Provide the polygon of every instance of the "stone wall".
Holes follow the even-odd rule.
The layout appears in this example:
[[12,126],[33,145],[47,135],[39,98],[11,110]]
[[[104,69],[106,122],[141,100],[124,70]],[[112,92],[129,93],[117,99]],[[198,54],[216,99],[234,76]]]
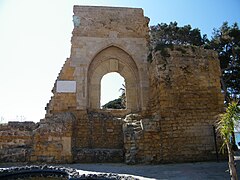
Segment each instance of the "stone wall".
[[40,162],[63,163],[72,162],[72,131],[75,119],[72,113],[61,113],[53,115],[42,120],[38,123],[30,122],[9,122],[8,124],[4,124],[0,125],[0,162]]
[[[220,74],[219,63],[215,52],[195,47],[180,47],[176,46],[166,49],[153,52],[152,57],[152,61],[149,65],[150,83],[150,89],[148,109],[137,114],[130,114],[125,117],[128,110],[119,111],[101,110],[92,111],[92,110],[61,109],[62,113],[47,114],[46,118],[37,123],[25,122],[21,123],[17,122],[10,122],[6,125],[0,125],[0,161],[13,161],[11,162],[24,161],[58,163],[81,162],[125,162],[129,164],[144,163],[155,163],[176,162],[216,160],[216,152],[212,125],[214,125],[217,115],[223,111],[223,97],[220,91],[220,85],[219,78]],[[70,100],[66,97],[66,101]]]
[[[219,82],[220,72],[219,62],[215,52],[195,47],[180,47],[177,46],[159,50],[152,53],[153,60],[149,67],[150,77],[150,92],[149,108],[145,113],[142,120],[140,121],[142,129],[137,137],[135,130],[133,132],[136,140],[135,145],[138,149],[135,153],[135,161],[142,162],[175,162],[196,161],[211,160],[216,159],[216,153],[214,143],[213,126],[219,113],[223,112],[223,95],[221,94],[220,81]],[[150,123],[156,124],[144,131],[144,127]],[[126,147],[129,149],[129,145]]]
[[58,93],[56,89],[57,89],[57,81],[60,80],[73,80],[74,78],[74,67],[73,69],[70,65],[70,59],[67,59],[64,64],[62,68],[59,73],[54,85],[52,92],[55,95],[51,97],[51,98],[45,109],[46,110],[46,114],[49,115],[57,113],[64,112],[72,110],[75,110],[77,106],[76,98],[76,94],[74,93]]
[[79,27],[74,29],[74,33],[79,34],[77,35],[88,37],[97,37],[95,36],[104,37],[109,37],[109,30],[116,32],[119,38],[133,37],[140,38],[145,38],[149,35],[146,34],[149,30],[146,25],[146,21],[148,24],[149,19],[144,17],[142,8],[131,8],[109,7],[79,6],[75,5],[74,8],[74,15],[79,17],[80,22]]
[[31,161],[43,162],[47,162],[62,163],[60,162],[68,163],[72,162],[72,135],[73,131],[72,130],[76,120],[75,116],[71,113],[59,113],[46,118],[40,121],[39,126],[39,127],[32,132],[34,133],[33,140],[33,147],[31,155]]
[[128,114],[124,120],[123,128],[124,136],[125,159],[126,164],[147,163],[158,163],[163,162],[165,161],[160,161],[162,153],[162,145],[161,141],[159,117],[157,116],[153,118],[143,118],[141,115],[137,114]]
[[100,109],[100,92],[101,78],[106,74],[112,72],[117,72],[122,75],[126,82],[126,87],[128,91],[127,95],[129,100],[127,107],[130,111],[139,111],[146,108],[148,99],[148,90],[149,82],[147,66],[147,62],[149,31],[148,25],[149,19],[143,16],[143,9],[137,8],[100,7],[80,6],[74,6],[74,13],[75,25],[72,34],[72,42],[70,58],[67,59],[56,81],[64,81],[68,80],[76,82],[76,93],[60,93],[56,91],[56,82],[53,91],[53,96],[46,108],[48,114],[75,110]]
[[78,111],[77,113],[78,119],[77,123],[74,128],[73,133],[74,131],[74,140],[75,144],[74,145],[74,162],[123,162],[123,140],[122,123],[122,119],[115,117],[109,113],[104,111],[94,112]]
[[0,162],[25,162],[30,160],[30,156],[33,144],[33,137],[32,139],[33,134],[33,130],[37,128],[38,124],[33,123],[35,122],[10,122],[7,124],[0,124]]
[[29,122],[10,122],[7,124],[0,125],[0,162],[31,162],[60,163],[83,162],[123,162],[124,155],[123,144],[122,119],[115,117],[108,112],[99,112],[76,111],[73,113],[57,113],[42,119],[39,123]]

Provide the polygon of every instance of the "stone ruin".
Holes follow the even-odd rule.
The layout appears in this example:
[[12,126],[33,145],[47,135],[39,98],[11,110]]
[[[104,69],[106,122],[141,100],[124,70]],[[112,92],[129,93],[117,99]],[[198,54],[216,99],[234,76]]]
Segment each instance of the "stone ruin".
[[[216,120],[216,116],[223,111],[223,95],[221,94],[219,61],[215,52],[198,47],[188,46],[175,46],[165,49],[164,53],[158,50],[152,52],[152,58],[148,62],[149,26],[148,28],[149,19],[143,16],[143,9],[135,8],[75,6],[73,19],[74,25],[71,42],[71,54],[64,64],[54,85],[52,97],[46,108],[46,117],[37,123],[29,122],[12,122],[0,125],[0,162],[35,162],[56,163],[103,162],[124,162],[129,164],[142,163],[156,163],[216,160],[216,150],[213,127]],[[100,109],[100,93],[101,79],[106,73],[117,72],[125,79],[126,89],[126,109],[118,110]]]

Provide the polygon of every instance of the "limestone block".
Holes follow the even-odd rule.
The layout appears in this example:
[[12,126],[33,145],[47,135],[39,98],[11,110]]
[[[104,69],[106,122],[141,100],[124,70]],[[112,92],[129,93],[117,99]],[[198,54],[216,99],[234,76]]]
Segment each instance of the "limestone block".
[[62,143],[63,147],[62,150],[63,148],[62,155],[66,156],[64,155],[68,155],[71,156],[72,152],[71,153],[72,143],[71,145],[72,138],[70,137],[62,137]]
[[109,70],[112,72],[117,72],[118,70],[118,60],[116,59],[111,59],[110,62]]

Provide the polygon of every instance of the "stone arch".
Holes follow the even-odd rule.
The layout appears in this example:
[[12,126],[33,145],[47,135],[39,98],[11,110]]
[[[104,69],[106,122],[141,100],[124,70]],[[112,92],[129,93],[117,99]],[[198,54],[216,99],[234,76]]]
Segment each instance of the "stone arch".
[[106,48],[101,51],[94,57],[89,66],[88,71],[88,80],[89,84],[88,89],[88,108],[93,109],[100,109],[101,85],[101,80],[104,75],[111,72],[116,72],[120,74],[124,78],[126,87],[127,110],[136,111],[140,110],[140,105],[139,96],[140,94],[138,69],[136,64],[133,59],[127,52],[120,48],[115,46],[111,46]]

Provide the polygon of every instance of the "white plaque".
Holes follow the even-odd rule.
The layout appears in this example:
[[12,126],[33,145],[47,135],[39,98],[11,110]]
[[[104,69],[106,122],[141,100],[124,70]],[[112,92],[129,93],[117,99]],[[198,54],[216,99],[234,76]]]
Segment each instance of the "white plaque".
[[75,93],[76,91],[76,81],[57,81],[57,88],[56,88],[58,93]]

